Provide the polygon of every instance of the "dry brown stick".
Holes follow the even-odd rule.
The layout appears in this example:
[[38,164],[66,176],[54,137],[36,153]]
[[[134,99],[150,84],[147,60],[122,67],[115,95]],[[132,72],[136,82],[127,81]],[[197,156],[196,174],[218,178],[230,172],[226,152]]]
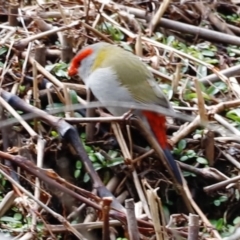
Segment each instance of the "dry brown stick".
[[[231,76],[239,75],[240,67],[240,65],[236,65],[226,69],[220,70],[221,73],[227,77],[233,77]],[[215,83],[213,82],[219,81],[219,77],[214,73],[212,74],[211,74],[203,78],[199,79],[200,82],[206,85],[209,85],[211,83]]]
[[[70,188],[69,186],[74,186],[65,180],[59,183],[59,182],[55,180],[59,180],[61,179],[56,179],[56,173],[54,176],[51,171],[50,173],[44,169],[40,169],[34,165],[31,161],[21,156],[17,155],[13,155],[0,151],[0,157],[3,158],[7,159],[11,161],[29,173],[33,174],[32,175],[37,177],[48,184],[54,188],[56,188],[65,193],[75,198],[81,202],[83,202],[92,207],[100,211],[102,210],[100,205],[96,203],[89,199],[94,199],[98,201],[99,203],[100,199],[100,198],[90,192],[86,190],[82,189],[79,191],[81,189],[77,188],[77,190],[82,193],[81,194],[77,193]],[[119,218],[123,220],[126,218],[125,213],[117,211],[111,211],[110,214],[111,217]],[[138,222],[143,226],[145,226],[151,228],[153,227],[151,223],[138,219]],[[88,197],[84,197],[80,194],[86,195]],[[67,186],[69,187],[65,187],[65,183]]]
[[[23,188],[20,184],[13,180],[10,176],[0,169],[0,173],[10,182],[14,185],[29,197],[35,201],[38,205],[45,209],[45,210],[51,214],[57,219],[64,224],[66,228],[70,231],[76,236],[80,239],[84,240],[83,239],[82,235],[75,229],[71,226],[69,222],[59,214],[53,211],[44,204],[39,200],[34,197],[31,193]],[[5,157],[7,158],[7,156],[5,153]],[[1,154],[3,154],[2,152]]]
[[198,107],[200,118],[200,122],[202,125],[206,125],[208,121],[207,114],[205,107],[205,103],[199,83],[197,79],[194,79],[195,86],[198,100],[197,105],[198,103]]
[[230,131],[237,136],[240,136],[240,131],[235,127],[227,121],[221,116],[218,114],[214,114],[214,119],[217,121],[226,128]]
[[196,129],[196,128],[200,126],[200,116],[198,115],[194,120],[185,127],[178,132],[173,136],[172,137],[170,140],[171,145],[173,146],[179,141],[185,137],[190,133]]
[[214,157],[215,153],[214,149],[215,147],[214,132],[210,130],[206,135],[206,138],[204,139],[205,155],[208,161],[210,167],[214,165]]
[[[123,155],[126,160],[128,159],[132,159],[129,151],[120,128],[118,124],[116,123],[112,123],[112,128],[116,137],[123,154]],[[150,213],[148,205],[144,194],[137,174],[135,168],[132,172],[133,180],[138,194],[143,204],[144,210],[148,217],[150,217]]]
[[[87,141],[92,141],[94,140],[95,130],[95,124],[92,122],[91,122],[86,125],[86,137]],[[96,113],[94,108],[88,108],[86,111],[86,117],[88,118],[97,116],[96,115]],[[88,89],[87,92],[87,101],[88,103],[92,101],[94,98],[94,97],[90,89]]]
[[188,240],[197,240],[199,235],[199,217],[200,216],[196,215],[190,213],[189,215],[189,219],[188,234]]
[[[200,27],[198,27],[188,24],[164,18],[161,18],[159,25],[161,27],[178,31],[182,33],[188,33],[193,35],[197,35],[203,38],[204,39],[206,39],[218,42],[221,41],[221,43],[224,43],[236,45],[240,46],[240,38],[236,36],[231,36],[231,35],[220,32],[215,31]],[[141,18],[146,19],[149,21],[151,20],[151,16],[144,10],[142,10],[117,4],[114,4],[115,9],[120,9],[124,10],[124,9],[129,13],[133,14],[137,17]],[[112,2],[110,3],[113,4]]]
[[29,125],[16,110],[1,97],[0,98],[0,104],[13,115],[26,130],[32,138],[34,138],[38,136],[38,135]]
[[208,108],[208,114],[213,115],[220,112],[224,111],[226,109],[230,108],[234,108],[240,106],[240,101],[238,98],[237,100],[233,100],[225,102],[222,102],[216,105],[210,106]]
[[203,188],[205,192],[206,191],[208,193],[212,191],[215,191],[219,189],[223,188],[229,184],[232,183],[234,183],[240,180],[240,176],[236,176],[236,177],[231,178],[221,182],[214,184],[211,185]]
[[102,200],[102,209],[103,223],[102,234],[103,232],[102,236],[102,240],[110,240],[109,222],[109,212],[111,208],[110,206],[112,201],[112,198],[110,197],[104,197]]
[[18,49],[24,49],[29,43],[33,41],[52,34],[55,33],[69,29],[79,25],[81,25],[82,22],[80,21],[76,21],[68,25],[57,28],[54,28],[45,32],[40,33],[26,38],[22,39],[18,41],[14,44],[14,47]]
[[230,161],[234,166],[240,170],[240,164],[238,160],[237,160],[233,157],[224,151],[222,151],[222,153],[228,161]]
[[165,240],[164,232],[162,231],[161,230],[161,226],[165,227],[165,224],[163,224],[161,216],[163,215],[161,213],[161,215],[159,214],[160,210],[160,206],[161,202],[159,198],[154,190],[150,188],[146,190],[146,196],[147,194],[148,201],[150,208],[152,219],[154,227],[154,229],[156,233],[156,239],[159,240]]
[[[102,221],[99,221],[95,222],[91,222],[75,224],[72,224],[70,225],[79,231],[87,231],[95,229],[98,229],[103,227],[103,223]],[[62,225],[50,225],[50,224],[48,225],[52,232],[56,233],[65,232],[66,230],[66,228]],[[110,220],[109,222],[109,226],[116,227],[121,226],[122,224],[120,221],[116,220]],[[43,229],[43,231],[45,231],[47,230],[44,226]]]
[[182,162],[178,161],[178,163],[183,170],[191,172],[202,177],[207,179],[211,179],[215,181],[222,181],[228,179],[228,178],[219,171],[217,169],[213,168],[197,168],[188,164],[186,164]]
[[199,215],[205,226],[207,226],[213,234],[215,238],[221,240],[221,237],[217,230],[216,231],[214,227],[213,227],[211,223],[205,215],[201,210],[196,203],[192,198],[192,196],[188,188],[185,188],[185,190],[189,200],[191,201],[192,206],[198,215]]
[[45,66],[46,62],[46,46],[44,45],[40,46],[39,46],[35,48],[35,57],[36,63],[37,61],[40,65]]
[[14,202],[14,201],[17,197],[16,193],[12,190],[13,191],[9,191],[3,198],[0,203],[0,217],[2,217],[12,206]]
[[162,1],[159,8],[154,15],[151,20],[150,25],[150,34],[152,34],[163,15],[167,8],[170,4],[171,0],[166,0]]
[[227,34],[235,36],[235,35],[228,27],[226,23],[226,22],[221,21],[216,15],[216,14],[213,13],[208,5],[209,4],[203,4],[203,2],[201,1],[199,1],[195,3],[195,5],[205,18],[207,14],[207,16],[211,23],[221,32],[223,32]]
[[10,3],[9,6],[8,14],[8,18],[9,26],[14,26],[12,27],[18,26],[18,18],[17,20],[18,14],[18,10],[19,4],[17,3]]
[[129,238],[131,240],[140,240],[139,233],[137,225],[137,223],[134,210],[134,203],[133,199],[127,199],[129,200],[125,200],[125,207],[127,212],[126,213],[127,219],[127,223]]

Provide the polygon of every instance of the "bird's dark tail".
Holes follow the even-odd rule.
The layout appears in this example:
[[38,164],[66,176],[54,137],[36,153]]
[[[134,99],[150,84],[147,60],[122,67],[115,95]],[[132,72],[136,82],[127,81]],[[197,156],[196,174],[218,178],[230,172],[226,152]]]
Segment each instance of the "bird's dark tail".
[[169,149],[168,142],[167,144],[166,125],[166,120],[165,116],[162,116],[156,113],[148,111],[144,111],[143,113],[144,115],[147,119],[152,131],[154,134],[164,153],[169,165],[171,168],[177,180],[180,184],[182,184],[182,180],[180,172],[176,162],[173,157]]

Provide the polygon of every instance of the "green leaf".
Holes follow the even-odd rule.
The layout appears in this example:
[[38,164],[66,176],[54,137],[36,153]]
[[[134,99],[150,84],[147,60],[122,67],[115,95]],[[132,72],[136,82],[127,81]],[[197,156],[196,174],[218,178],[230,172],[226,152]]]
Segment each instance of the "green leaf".
[[199,65],[197,69],[197,78],[199,79],[207,76],[208,75],[207,72],[208,68],[206,67],[207,66]]
[[231,110],[228,112],[227,111],[226,117],[227,117],[233,120],[234,121],[240,122],[240,109],[238,108]]
[[220,196],[219,200],[222,202],[226,202],[228,199],[228,197],[224,195]]
[[203,50],[202,53],[202,55],[209,57],[214,57],[215,56],[215,52],[214,52],[210,50]]
[[223,82],[217,82],[215,83],[208,88],[206,92],[208,93],[206,94],[212,95],[212,96],[220,92],[221,91],[226,91],[227,89],[227,85]]
[[187,93],[185,94],[184,95],[184,99],[187,100],[191,100],[195,98],[197,98],[197,94],[195,93]]
[[221,200],[220,202],[217,198],[217,200],[214,200],[214,205],[216,206],[220,206],[221,202]]
[[192,158],[196,156],[196,154],[194,150],[188,150],[186,153],[189,158]]
[[76,168],[77,169],[82,169],[82,163],[79,159],[78,162],[77,160],[75,166]]
[[221,218],[217,221],[216,229],[217,227],[217,230],[222,230],[222,229],[224,226],[224,220],[225,219]]
[[208,163],[207,159],[200,157],[199,157],[195,160],[199,163],[202,164],[207,165]]
[[93,165],[94,169],[97,171],[103,168],[103,165],[98,162],[94,162]]
[[87,153],[89,153],[93,150],[92,149],[90,146],[84,145],[84,148]]
[[121,164],[124,163],[124,159],[120,157],[118,158],[113,159],[113,161],[108,161],[107,163],[107,167],[113,167]]
[[59,135],[58,132],[54,131],[50,131],[52,132],[50,133],[52,137],[56,138],[60,136]]
[[76,91],[72,90],[69,91],[69,92],[72,104],[79,104],[78,99],[78,97]]
[[20,93],[23,93],[25,91],[26,87],[25,85],[20,85],[19,88]]
[[180,160],[181,161],[186,161],[190,158],[189,157],[185,155],[181,157]]
[[64,105],[63,103],[52,103],[54,104],[50,104],[46,106],[46,110],[50,112],[50,113],[53,112],[58,112],[57,115],[57,116],[62,117],[64,117],[63,111]]
[[21,221],[15,219],[12,217],[4,216],[0,218],[0,222],[4,222],[17,223],[21,223]]
[[118,152],[114,150],[110,150],[109,149],[108,154],[110,157],[111,158],[116,158],[118,156]]
[[175,37],[172,35],[171,35],[167,37],[167,42],[166,43],[167,45],[171,45],[174,40],[175,40]]
[[236,225],[238,225],[240,222],[240,216],[236,217],[233,221],[233,224]]
[[8,48],[6,47],[1,47],[0,50],[0,55],[2,55],[8,51]]
[[54,74],[59,77],[63,77],[69,79],[71,78],[69,77],[67,72],[68,66],[69,65],[63,62],[58,62],[60,63],[56,63],[52,65],[49,65],[45,66],[45,69],[50,72]]
[[86,138],[86,133],[84,131],[83,134],[82,132],[80,136],[81,138],[81,139],[85,140]]
[[88,173],[85,173],[84,177],[83,178],[84,183],[87,183],[90,179],[90,177]]
[[121,40],[120,45],[124,50],[131,52],[133,52],[133,50],[130,45],[123,41],[122,42]]
[[81,170],[79,169],[78,169],[74,171],[74,176],[77,180],[79,178],[81,174]]
[[13,219],[20,221],[22,218],[22,214],[18,213],[15,213],[13,217],[15,218]]
[[105,162],[105,158],[100,152],[96,152],[95,155],[100,162]]
[[184,150],[186,148],[187,142],[185,139],[181,139],[178,143],[178,149],[180,150]]
[[98,160],[96,156],[94,155],[96,154],[91,154],[90,153],[89,158],[92,162],[97,162]]
[[190,172],[184,171],[182,173],[184,177],[190,177],[188,176],[195,177],[196,177],[196,174]]

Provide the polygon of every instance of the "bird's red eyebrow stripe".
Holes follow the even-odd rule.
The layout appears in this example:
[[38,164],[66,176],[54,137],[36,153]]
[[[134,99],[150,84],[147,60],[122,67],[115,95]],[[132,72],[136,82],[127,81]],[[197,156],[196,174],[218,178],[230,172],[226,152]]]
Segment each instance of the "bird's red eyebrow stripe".
[[88,48],[86,49],[74,57],[73,62],[72,60],[72,65],[73,65],[77,67],[78,67],[82,60],[87,57],[91,54],[92,54],[93,50],[90,48]]

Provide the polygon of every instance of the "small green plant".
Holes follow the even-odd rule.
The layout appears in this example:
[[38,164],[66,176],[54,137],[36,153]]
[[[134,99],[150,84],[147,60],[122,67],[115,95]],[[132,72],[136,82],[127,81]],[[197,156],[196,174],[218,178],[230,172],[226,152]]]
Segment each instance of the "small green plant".
[[225,218],[220,218],[216,220],[215,219],[210,220],[210,221],[212,224],[221,235],[222,237],[226,237],[230,236],[234,231],[237,224],[238,225],[240,221],[239,217],[238,217],[233,220],[233,224],[229,224],[223,219]]
[[102,32],[110,35],[114,41],[120,41],[124,39],[124,34],[117,28],[110,23],[108,22],[103,22],[99,27],[98,25],[98,30]]
[[213,203],[215,206],[220,206],[222,202],[223,203],[226,202],[228,199],[228,197],[224,195],[221,196],[217,199],[214,200]]
[[[173,150],[173,154],[178,156],[182,162],[190,160],[194,160],[199,163],[206,166],[208,165],[208,161],[204,158],[197,155],[197,153],[193,150],[189,149],[189,150],[186,149],[187,143],[185,139],[183,139],[179,141],[177,147],[176,146]],[[195,174],[188,172],[183,172],[183,174],[185,177],[188,176],[196,176]]]
[[51,72],[53,74],[58,77],[69,79],[70,79],[70,78],[67,73],[68,66],[69,65],[63,62],[59,62],[61,63],[56,63],[52,65],[48,65],[45,67],[47,71]]
[[[108,168],[116,166],[123,163],[124,161],[123,157],[119,156],[119,152],[113,150],[109,150],[107,153],[107,154],[109,157],[109,159],[106,159],[98,150],[91,146],[86,145],[85,142],[86,138],[86,134],[82,132],[81,137],[80,135],[84,148],[88,155],[90,160],[92,161],[94,169],[97,171],[104,168]],[[75,178],[79,178],[81,176],[82,168],[82,163],[79,159],[78,161],[76,161],[74,176]],[[89,181],[89,177],[87,173],[84,174],[83,181],[85,182]]]

